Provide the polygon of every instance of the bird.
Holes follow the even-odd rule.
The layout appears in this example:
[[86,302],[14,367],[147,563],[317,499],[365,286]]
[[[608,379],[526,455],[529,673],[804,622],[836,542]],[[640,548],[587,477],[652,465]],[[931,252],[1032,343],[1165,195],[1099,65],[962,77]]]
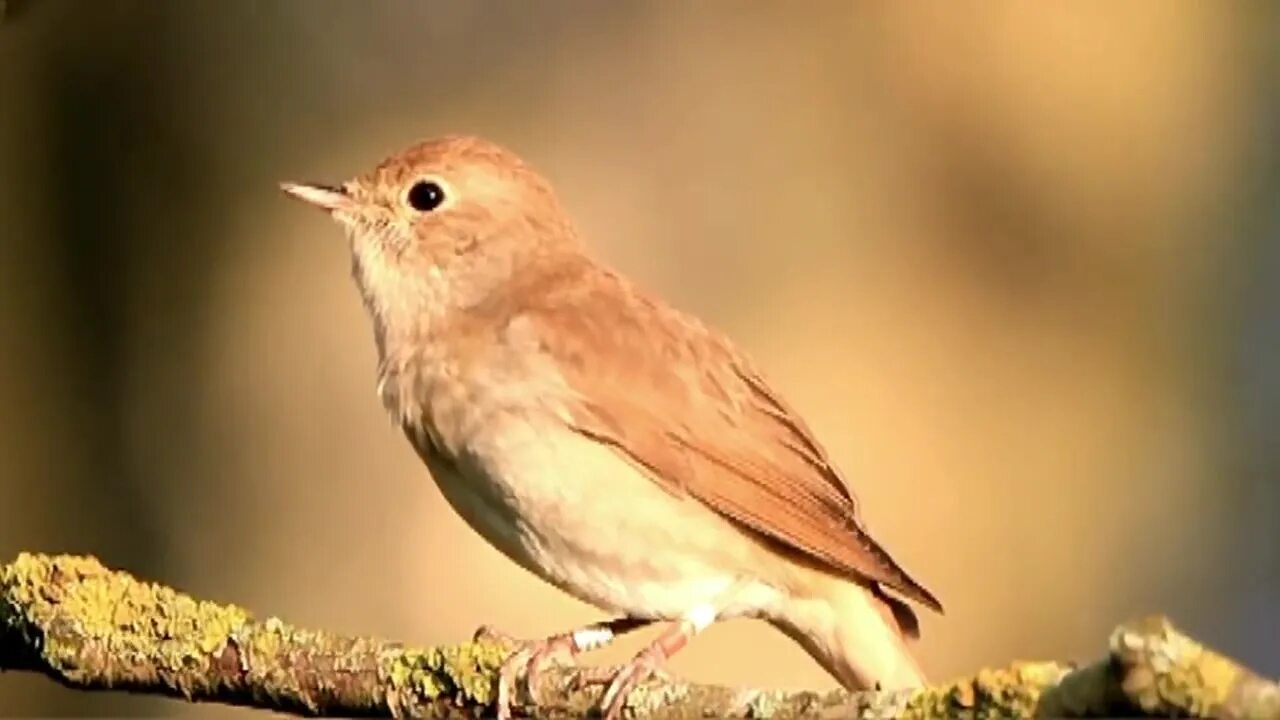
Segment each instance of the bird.
[[848,690],[918,688],[927,681],[912,648],[921,631],[913,603],[943,614],[943,605],[871,536],[849,483],[809,427],[749,356],[720,330],[671,305],[603,260],[588,244],[549,181],[511,149],[477,135],[455,134],[420,139],[342,184],[281,182],[284,192],[324,211],[343,228],[350,247],[352,276],[372,325],[377,354],[377,394],[453,510],[488,543],[523,569],[605,613],[599,622],[520,644],[502,665],[495,701],[498,718],[509,719],[515,693],[532,687],[544,662],[597,649],[640,627],[663,625],[656,638],[607,679],[599,709],[608,720],[622,717],[629,693],[712,623],[743,617],[766,621],[793,640]]

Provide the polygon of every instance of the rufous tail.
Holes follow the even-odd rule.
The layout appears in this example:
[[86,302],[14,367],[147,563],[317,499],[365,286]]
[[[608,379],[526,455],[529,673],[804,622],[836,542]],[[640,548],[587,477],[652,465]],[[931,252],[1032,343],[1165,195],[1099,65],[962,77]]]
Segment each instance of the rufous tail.
[[910,607],[876,587],[868,587],[846,580],[831,578],[820,593],[811,598],[795,599],[772,623],[798,643],[825,669],[848,690],[880,689],[891,690],[922,687],[927,681],[909,646],[919,634],[918,620]]

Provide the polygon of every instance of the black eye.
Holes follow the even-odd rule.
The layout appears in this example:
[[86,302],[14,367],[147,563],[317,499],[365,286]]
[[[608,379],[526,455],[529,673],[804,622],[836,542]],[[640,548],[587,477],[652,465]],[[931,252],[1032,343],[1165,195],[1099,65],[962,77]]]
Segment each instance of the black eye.
[[410,188],[407,195],[407,200],[410,206],[421,212],[429,212],[437,208],[445,199],[444,191],[437,183],[428,181],[419,181]]

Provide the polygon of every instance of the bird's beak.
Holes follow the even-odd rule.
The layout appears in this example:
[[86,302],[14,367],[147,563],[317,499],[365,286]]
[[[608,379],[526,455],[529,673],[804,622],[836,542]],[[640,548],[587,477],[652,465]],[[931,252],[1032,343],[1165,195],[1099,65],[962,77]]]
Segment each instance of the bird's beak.
[[279,185],[286,193],[298,199],[327,211],[332,212],[348,209],[352,206],[352,200],[345,190],[339,187],[328,186],[317,184],[309,184],[284,182]]

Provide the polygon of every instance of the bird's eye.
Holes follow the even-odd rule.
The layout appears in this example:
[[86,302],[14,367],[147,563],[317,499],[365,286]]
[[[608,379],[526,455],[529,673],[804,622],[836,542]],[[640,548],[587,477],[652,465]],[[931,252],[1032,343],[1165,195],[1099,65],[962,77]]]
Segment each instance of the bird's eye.
[[445,198],[445,193],[439,184],[429,181],[419,181],[410,187],[406,198],[409,205],[416,210],[422,212],[429,212],[440,206]]

